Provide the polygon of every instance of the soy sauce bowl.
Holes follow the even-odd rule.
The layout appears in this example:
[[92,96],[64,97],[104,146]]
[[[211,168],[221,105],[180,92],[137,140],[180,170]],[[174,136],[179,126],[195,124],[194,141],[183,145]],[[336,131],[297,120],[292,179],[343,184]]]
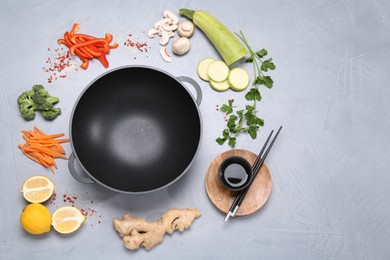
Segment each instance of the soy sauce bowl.
[[220,180],[224,187],[232,191],[239,191],[245,189],[250,184],[253,177],[253,173],[251,165],[247,160],[242,157],[237,156],[233,156],[227,158],[223,160],[219,167],[218,171],[218,175]]

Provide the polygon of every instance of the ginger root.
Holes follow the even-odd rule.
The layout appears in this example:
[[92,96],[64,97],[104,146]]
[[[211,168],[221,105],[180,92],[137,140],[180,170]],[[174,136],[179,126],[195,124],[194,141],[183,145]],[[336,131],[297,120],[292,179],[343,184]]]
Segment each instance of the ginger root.
[[123,239],[125,247],[131,250],[135,250],[142,246],[143,246],[148,250],[152,249],[154,246],[162,242],[165,233],[172,234],[175,230],[179,230],[181,232],[190,227],[194,219],[201,215],[197,209],[193,208],[187,208],[185,209],[169,209],[161,218],[154,222],[150,222],[142,218],[133,217],[127,214],[125,214],[121,219],[113,218],[113,224],[114,228]]

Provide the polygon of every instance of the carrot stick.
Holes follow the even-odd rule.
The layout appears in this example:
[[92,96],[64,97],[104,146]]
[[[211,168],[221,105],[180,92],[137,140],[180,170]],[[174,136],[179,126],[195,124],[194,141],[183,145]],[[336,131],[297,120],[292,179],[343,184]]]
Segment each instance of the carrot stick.
[[46,136],[46,134],[38,128],[39,127],[34,126],[34,130],[40,134],[41,135]]
[[43,147],[27,147],[29,148],[25,148],[25,150],[31,152],[35,152],[40,153],[38,152],[44,153],[48,155],[50,155],[54,158],[61,158],[65,159],[66,157],[50,149]]
[[34,161],[38,163],[42,163],[37,159],[35,159],[37,158],[33,156],[29,153],[26,152],[26,150],[25,152],[23,148],[21,148],[22,152],[29,158]]
[[47,136],[41,137],[40,138],[36,137],[31,137],[31,139],[52,139],[64,136],[64,134],[62,133],[58,134],[48,135]]
[[60,139],[56,140],[46,139],[38,140],[40,139],[29,139],[28,142],[36,144],[45,144],[60,143],[67,142],[70,140],[68,139]]
[[68,142],[70,140],[68,138],[56,139],[65,135],[62,133],[48,135],[38,128],[35,125],[33,130],[22,130],[23,138],[26,142],[25,144],[19,144],[18,146],[27,157],[32,160],[38,163],[52,171],[54,174],[54,169],[58,168],[55,158],[68,159],[65,155],[65,151],[60,143]]
[[52,166],[50,164],[48,167],[51,171],[54,175],[54,170]]

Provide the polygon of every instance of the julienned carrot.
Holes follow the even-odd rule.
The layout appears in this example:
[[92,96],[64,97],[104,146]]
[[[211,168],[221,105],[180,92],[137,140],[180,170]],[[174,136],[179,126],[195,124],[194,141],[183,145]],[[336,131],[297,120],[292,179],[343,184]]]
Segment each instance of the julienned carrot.
[[55,161],[55,158],[68,159],[65,155],[65,151],[61,145],[61,143],[68,142],[69,140],[68,138],[56,139],[65,135],[63,133],[48,135],[35,126],[33,130],[22,130],[23,138],[26,142],[24,145],[19,144],[18,146],[27,157],[36,162],[49,169],[54,173],[54,168],[57,168],[57,165]]
[[38,139],[36,140],[43,139],[52,139],[64,136],[64,133],[59,133],[61,134],[46,135],[47,136],[37,137],[32,137],[29,139]]
[[59,143],[68,142],[69,140],[68,138],[64,139],[58,139],[56,140],[43,138],[41,139],[35,139],[37,138],[31,139],[30,137],[29,142],[32,143],[46,143],[50,144]]
[[110,49],[116,48],[120,45],[117,43],[110,45],[113,38],[112,34],[106,33],[104,38],[98,38],[90,35],[77,33],[80,27],[80,24],[75,23],[70,31],[64,33],[64,38],[57,41],[59,44],[63,44],[69,48],[69,53],[73,56],[78,56],[82,62],[80,68],[87,69],[89,64],[89,60],[93,58],[97,58],[101,62],[103,66],[107,68],[109,65],[105,55],[109,53]]

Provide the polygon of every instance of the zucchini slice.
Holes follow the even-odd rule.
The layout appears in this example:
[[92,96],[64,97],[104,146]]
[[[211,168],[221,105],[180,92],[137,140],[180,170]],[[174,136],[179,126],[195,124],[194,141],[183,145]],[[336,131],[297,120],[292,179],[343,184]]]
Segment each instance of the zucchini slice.
[[226,63],[220,60],[216,60],[216,61],[211,62],[208,67],[207,73],[209,77],[209,79],[215,82],[221,82],[225,81],[228,77],[229,73],[229,68],[226,64]]
[[227,80],[221,82],[217,82],[210,80],[209,82],[211,87],[215,90],[219,92],[223,92],[229,89],[230,87],[230,86],[227,81]]
[[204,58],[198,63],[197,70],[198,75],[201,79],[205,81],[209,81],[209,77],[207,72],[208,70],[208,66],[214,61],[216,61],[212,58]]
[[230,72],[227,80],[229,85],[233,90],[237,91],[241,91],[245,90],[248,86],[250,81],[250,78],[248,73],[245,69],[238,67],[233,69]]

